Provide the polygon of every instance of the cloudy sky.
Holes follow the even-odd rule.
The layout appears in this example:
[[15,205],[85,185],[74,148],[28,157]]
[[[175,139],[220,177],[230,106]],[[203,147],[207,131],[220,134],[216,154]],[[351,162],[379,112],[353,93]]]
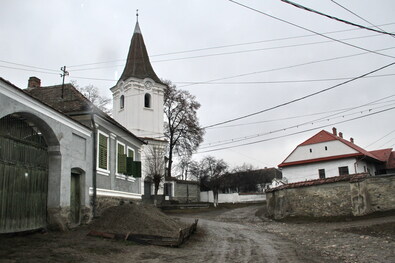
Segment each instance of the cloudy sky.
[[[0,24],[2,35],[0,43],[0,76],[25,89],[29,76],[38,76],[44,85],[61,84],[60,67],[67,66],[70,74],[66,81],[75,80],[81,86],[92,84],[98,87],[103,95],[111,96],[109,89],[114,85],[122,72],[136,20],[135,12],[139,8],[139,23],[154,69],[159,77],[170,80],[195,95],[201,106],[198,114],[202,126],[210,126],[248,115],[256,115],[207,128],[204,142],[194,158],[198,159],[207,154],[222,158],[233,166],[249,163],[257,167],[272,167],[280,164],[296,146],[322,129],[331,130],[335,125],[347,140],[353,136],[356,144],[369,150],[395,147],[395,87],[395,65],[390,65],[395,59],[395,37],[348,25],[295,7],[278,0],[239,0],[239,4],[225,0],[135,0],[102,1],[98,0],[42,1],[3,0],[0,4]],[[299,4],[348,21],[384,32],[395,32],[395,1],[295,0]],[[376,70],[373,74],[341,85],[337,85]]]

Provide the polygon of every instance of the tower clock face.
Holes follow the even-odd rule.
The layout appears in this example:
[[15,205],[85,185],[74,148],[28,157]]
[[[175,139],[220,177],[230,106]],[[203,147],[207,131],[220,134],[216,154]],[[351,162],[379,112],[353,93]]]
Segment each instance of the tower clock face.
[[151,89],[153,85],[150,81],[146,81],[144,84],[145,88],[150,89]]

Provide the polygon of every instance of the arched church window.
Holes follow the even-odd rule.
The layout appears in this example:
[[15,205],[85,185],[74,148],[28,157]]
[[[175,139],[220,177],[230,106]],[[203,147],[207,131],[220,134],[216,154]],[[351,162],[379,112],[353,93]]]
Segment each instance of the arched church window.
[[123,109],[124,107],[124,96],[123,94],[120,98],[120,109]]
[[151,95],[148,93],[146,93],[144,97],[144,107],[149,108],[151,108]]

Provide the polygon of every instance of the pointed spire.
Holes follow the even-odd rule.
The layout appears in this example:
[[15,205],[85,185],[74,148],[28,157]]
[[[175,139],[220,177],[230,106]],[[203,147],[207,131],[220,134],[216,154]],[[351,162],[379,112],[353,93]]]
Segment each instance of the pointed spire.
[[154,71],[150,62],[148,54],[139,25],[138,20],[138,10],[136,10],[136,23],[133,36],[131,42],[128,55],[126,64],[123,72],[119,80],[125,80],[131,77],[142,79],[147,78],[147,77],[152,79],[158,83],[162,83]]
[[136,9],[136,23],[135,27],[134,32],[135,33],[141,34],[141,32],[138,21],[139,14],[138,13],[138,9]]

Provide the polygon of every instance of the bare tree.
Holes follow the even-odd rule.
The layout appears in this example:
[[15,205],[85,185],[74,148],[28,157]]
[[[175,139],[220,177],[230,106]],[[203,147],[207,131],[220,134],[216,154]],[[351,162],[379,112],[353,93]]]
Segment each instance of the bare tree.
[[197,116],[197,111],[201,105],[197,102],[195,97],[187,91],[178,89],[169,81],[164,80],[167,86],[164,93],[164,109],[166,121],[165,124],[165,135],[169,143],[168,150],[168,156],[169,160],[167,169],[168,169],[167,175],[171,177],[171,173],[173,158],[175,153],[181,156],[191,156],[193,152],[197,150],[198,147],[203,140],[204,130],[199,124]]
[[222,159],[217,159],[212,156],[206,156],[198,163],[192,164],[190,172],[196,177],[200,179],[201,190],[205,191],[209,190],[213,190],[214,200],[214,206],[216,207],[218,204],[218,197],[219,189],[221,188],[224,174],[227,174],[228,168],[228,164]]
[[112,109],[111,105],[112,99],[103,95],[99,94],[99,90],[96,86],[90,85],[92,84],[82,87],[80,87],[77,83],[72,81],[73,86],[75,86],[78,91],[79,91],[90,101],[98,108],[107,114],[111,115],[111,109]]
[[160,184],[163,180],[165,175],[165,151],[163,147],[156,145],[148,145],[145,150],[145,157],[146,159],[144,163],[145,165],[145,170],[146,176],[150,179],[151,179],[154,184],[154,193],[156,197],[157,195]]

